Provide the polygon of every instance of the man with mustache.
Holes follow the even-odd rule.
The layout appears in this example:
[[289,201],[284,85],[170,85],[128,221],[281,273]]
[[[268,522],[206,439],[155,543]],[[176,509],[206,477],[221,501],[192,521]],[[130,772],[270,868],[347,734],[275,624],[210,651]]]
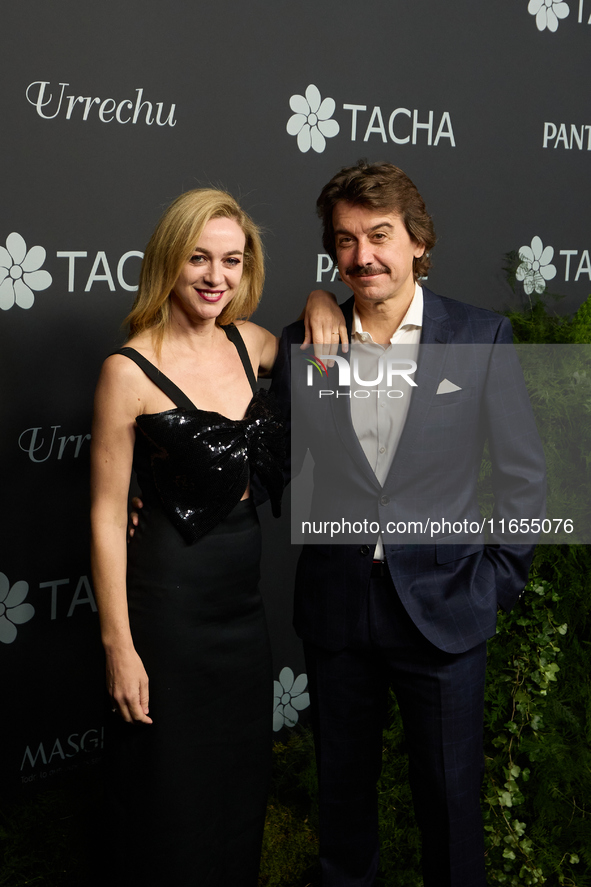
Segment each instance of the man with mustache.
[[[320,790],[320,853],[324,887],[369,887],[380,882],[376,784],[381,770],[382,734],[391,686],[396,694],[405,728],[414,805],[422,835],[424,887],[485,887],[483,832],[479,800],[483,769],[482,742],[486,641],[495,631],[497,605],[510,610],[524,589],[533,553],[533,545],[483,545],[481,541],[438,539],[430,544],[405,544],[375,536],[356,544],[336,544],[331,538],[303,546],[296,577],[295,627],[304,644],[309,681]],[[541,517],[544,498],[544,459],[523,380],[511,355],[512,332],[508,320],[494,313],[436,295],[421,284],[430,266],[429,253],[435,243],[434,227],[417,188],[401,170],[389,163],[360,163],[340,171],[323,189],[316,205],[324,226],[323,243],[354,295],[342,307],[359,366],[348,392],[340,380],[343,358],[323,378],[321,396],[312,399],[305,363],[290,352],[305,337],[302,321],[284,329],[273,387],[286,406],[293,396],[294,440],[302,441],[298,426],[307,424],[309,445],[315,460],[315,502],[318,510],[332,494],[339,501],[372,503],[376,516],[396,516],[397,500],[438,501],[463,502],[472,514],[477,513],[476,484],[484,439],[488,439],[497,485],[494,517]],[[401,344],[418,364],[417,382],[403,398],[360,395],[359,379],[375,379],[370,366]],[[490,345],[486,368],[464,366],[456,346]],[[304,445],[292,454],[296,466],[302,460]]]

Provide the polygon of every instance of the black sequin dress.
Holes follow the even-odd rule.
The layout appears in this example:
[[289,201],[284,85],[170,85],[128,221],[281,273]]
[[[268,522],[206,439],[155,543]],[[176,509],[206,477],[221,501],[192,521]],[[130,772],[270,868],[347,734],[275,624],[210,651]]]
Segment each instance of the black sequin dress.
[[[255,471],[277,510],[281,493],[283,430],[279,412],[264,391],[255,391],[243,420],[234,421],[216,413],[196,409],[181,391],[133,348],[120,351],[135,361],[177,405],[176,409],[138,417],[134,462],[144,503],[139,525],[129,546],[127,584],[132,638],[149,676],[151,726],[129,725],[111,715],[107,741],[108,806],[114,827],[116,853],[110,873],[119,883],[173,887],[256,887],[270,766],[272,709],[272,675],[268,634],[259,589],[260,530],[252,499],[241,500],[250,475]],[[254,377],[242,339],[234,326],[223,328],[238,349],[254,391]]]

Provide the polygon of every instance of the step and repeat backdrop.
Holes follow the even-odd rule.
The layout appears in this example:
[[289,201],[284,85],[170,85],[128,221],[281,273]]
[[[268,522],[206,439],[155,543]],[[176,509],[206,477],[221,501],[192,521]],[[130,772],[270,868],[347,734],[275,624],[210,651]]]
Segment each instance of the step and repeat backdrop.
[[[575,311],[591,290],[590,172],[591,168],[591,0],[497,0],[493,3],[381,0],[376,3],[267,0],[200,2],[129,0],[125,3],[31,0],[3,6],[0,64],[0,484],[0,660],[2,672],[2,784],[12,792],[97,761],[102,749],[103,665],[89,561],[89,448],[93,392],[102,359],[126,339],[121,324],[134,296],[143,249],[161,212],[178,193],[198,186],[223,186],[236,196],[264,230],[268,273],[263,302],[254,319],[275,332],[299,315],[307,292],[318,285],[347,295],[322,248],[314,201],[323,185],[341,167],[362,158],[393,161],[410,175],[427,201],[439,237],[428,286],[445,295],[497,310],[526,303],[545,289],[563,295],[558,311]],[[275,522],[265,507],[261,511],[264,535],[263,588],[272,636],[275,667],[275,729],[306,714],[304,663],[291,623],[292,581],[297,553],[290,543],[288,502],[284,520]],[[525,248],[521,284],[514,294],[506,281],[506,253]]]

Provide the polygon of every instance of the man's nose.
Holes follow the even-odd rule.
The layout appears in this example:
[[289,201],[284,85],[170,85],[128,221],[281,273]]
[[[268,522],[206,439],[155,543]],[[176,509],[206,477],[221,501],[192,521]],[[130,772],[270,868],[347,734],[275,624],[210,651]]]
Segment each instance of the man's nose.
[[367,241],[358,241],[356,251],[356,264],[360,266],[364,266],[372,264],[373,258],[373,254],[372,245]]

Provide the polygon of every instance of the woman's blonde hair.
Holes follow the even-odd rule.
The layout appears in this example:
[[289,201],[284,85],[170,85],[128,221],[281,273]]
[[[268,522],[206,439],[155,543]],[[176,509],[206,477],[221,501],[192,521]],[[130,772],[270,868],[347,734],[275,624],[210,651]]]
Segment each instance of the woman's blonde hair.
[[238,319],[248,318],[255,310],[261,298],[264,280],[264,255],[259,229],[229,193],[215,189],[194,189],[179,196],[168,208],[160,220],[147,246],[141,268],[138,290],[132,309],[125,322],[129,325],[130,337],[148,330],[152,331],[157,349],[161,346],[164,334],[170,322],[170,294],[185,264],[191,256],[207,223],[213,218],[227,218],[235,220],[244,233],[246,238],[242,276],[235,295],[222,311],[217,321],[221,325],[227,325]]

